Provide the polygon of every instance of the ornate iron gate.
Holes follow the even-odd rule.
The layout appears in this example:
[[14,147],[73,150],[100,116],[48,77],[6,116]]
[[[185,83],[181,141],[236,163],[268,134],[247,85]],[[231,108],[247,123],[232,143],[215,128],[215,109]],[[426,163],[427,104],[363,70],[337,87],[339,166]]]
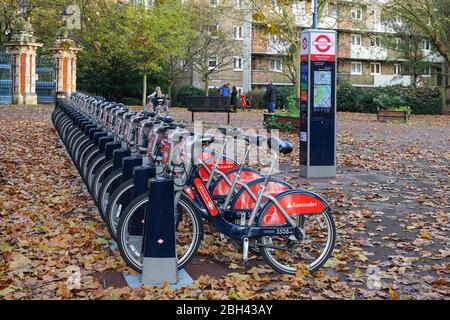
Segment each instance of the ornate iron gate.
[[13,73],[12,60],[12,56],[8,54],[0,53],[0,104],[11,104],[13,99],[12,100],[13,88]]
[[55,98],[56,76],[55,59],[46,57],[36,57],[36,73],[37,77],[36,82],[36,91],[38,103],[43,104],[52,104],[55,102]]

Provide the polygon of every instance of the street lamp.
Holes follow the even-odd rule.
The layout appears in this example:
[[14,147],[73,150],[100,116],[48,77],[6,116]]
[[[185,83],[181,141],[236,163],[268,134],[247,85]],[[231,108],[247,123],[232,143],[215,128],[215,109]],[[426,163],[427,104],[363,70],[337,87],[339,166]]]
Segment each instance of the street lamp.
[[313,0],[313,22],[312,29],[317,29],[317,24],[318,16],[317,18],[318,12],[318,0]]

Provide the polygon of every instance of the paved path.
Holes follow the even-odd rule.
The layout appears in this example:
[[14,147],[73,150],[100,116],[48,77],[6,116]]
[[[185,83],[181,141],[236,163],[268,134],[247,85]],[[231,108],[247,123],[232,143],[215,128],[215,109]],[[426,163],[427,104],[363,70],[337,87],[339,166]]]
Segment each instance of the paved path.
[[[282,172],[278,176],[296,186],[318,192],[331,203],[338,230],[336,250],[324,269],[316,275],[299,274],[295,277],[277,276],[258,259],[254,259],[254,268],[247,272],[242,267],[239,256],[230,245],[222,242],[213,234],[208,233],[196,259],[190,268],[193,276],[198,279],[193,287],[175,291],[154,288],[133,290],[122,287],[118,272],[128,271],[118,253],[108,250],[106,228],[93,210],[93,202],[83,190],[75,169],[56,140],[50,119],[51,107],[16,107],[0,106],[0,298],[14,299],[27,298],[161,298],[190,297],[197,298],[332,299],[449,298],[449,268],[449,136],[450,118],[443,116],[413,116],[409,124],[377,124],[374,115],[338,113],[338,174],[336,179],[307,180],[298,178],[298,152],[296,134],[281,134],[295,144],[294,152],[281,160]],[[232,125],[247,128],[261,128],[261,111],[232,114]],[[82,288],[70,291],[65,284],[65,269],[70,266],[80,267],[82,274]],[[197,114],[196,119],[203,119],[209,128],[224,124],[225,114]],[[177,119],[190,120],[190,113],[176,108],[173,113]]]

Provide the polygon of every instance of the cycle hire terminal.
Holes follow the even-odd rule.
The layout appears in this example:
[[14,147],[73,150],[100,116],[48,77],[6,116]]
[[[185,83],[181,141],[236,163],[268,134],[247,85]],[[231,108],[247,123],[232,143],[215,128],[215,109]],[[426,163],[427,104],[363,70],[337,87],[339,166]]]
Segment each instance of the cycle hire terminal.
[[300,33],[301,40],[300,53],[301,62],[300,103],[300,176],[307,178],[327,178],[336,176],[336,32],[331,30],[307,29]]

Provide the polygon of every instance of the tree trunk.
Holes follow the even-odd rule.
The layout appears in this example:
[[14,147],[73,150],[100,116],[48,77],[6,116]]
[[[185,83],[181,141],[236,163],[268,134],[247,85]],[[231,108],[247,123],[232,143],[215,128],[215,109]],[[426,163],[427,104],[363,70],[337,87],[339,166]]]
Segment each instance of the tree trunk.
[[414,71],[411,75],[411,86],[414,88],[416,88],[417,83],[416,82],[417,79],[416,74]]
[[299,99],[301,94],[300,90],[301,74],[300,61],[298,55],[296,55],[294,69],[295,67],[295,82],[294,80],[295,91],[294,91],[297,98]]
[[169,80],[169,86],[167,88],[167,93],[169,96],[169,107],[172,106],[173,99],[172,98],[172,92],[173,84],[173,80]]
[[146,107],[147,89],[147,72],[148,71],[144,70],[143,79],[143,88],[142,103],[142,107],[144,108]]
[[209,96],[209,78],[207,75],[205,78],[204,85],[205,95],[208,96]]
[[445,95],[446,98],[444,102],[443,109],[443,113],[446,114],[450,114],[450,86],[449,81],[450,63],[447,61],[448,62],[444,63],[444,86],[446,94]]

